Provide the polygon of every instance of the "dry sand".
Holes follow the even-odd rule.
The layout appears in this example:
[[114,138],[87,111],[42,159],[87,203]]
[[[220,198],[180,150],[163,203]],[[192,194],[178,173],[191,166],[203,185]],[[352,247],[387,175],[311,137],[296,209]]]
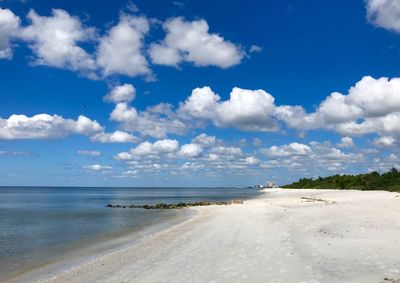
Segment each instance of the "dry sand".
[[271,189],[258,199],[245,201],[243,205],[215,206],[194,208],[198,213],[188,221],[150,237],[141,243],[100,257],[73,269],[59,273],[45,282],[255,282],[400,282],[400,250],[400,194],[380,191],[364,192],[356,191],[304,190],[289,190]]

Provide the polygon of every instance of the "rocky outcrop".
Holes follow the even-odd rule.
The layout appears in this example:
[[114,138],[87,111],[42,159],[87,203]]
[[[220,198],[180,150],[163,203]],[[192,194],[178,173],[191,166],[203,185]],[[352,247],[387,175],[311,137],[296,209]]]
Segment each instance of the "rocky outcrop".
[[106,205],[106,207],[113,208],[133,208],[154,209],[179,209],[183,208],[199,206],[220,205],[241,204],[244,202],[240,200],[234,200],[232,201],[225,201],[215,202],[203,201],[191,203],[186,203],[182,202],[174,204],[159,203],[155,205],[147,205],[149,204],[141,205],[133,205],[135,204],[127,205],[116,205],[110,204]]

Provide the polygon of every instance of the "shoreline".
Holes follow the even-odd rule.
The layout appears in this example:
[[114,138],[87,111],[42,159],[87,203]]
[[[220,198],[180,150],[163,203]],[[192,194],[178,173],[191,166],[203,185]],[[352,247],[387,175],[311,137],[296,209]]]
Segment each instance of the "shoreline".
[[147,226],[119,236],[109,238],[104,242],[98,242],[89,246],[84,246],[82,251],[79,252],[75,250],[68,252],[67,258],[63,260],[59,260],[31,267],[16,273],[8,278],[3,278],[4,282],[10,283],[37,282],[45,282],[49,280],[53,277],[91,263],[106,255],[122,251],[128,248],[131,248],[139,244],[148,238],[168,230],[174,227],[182,224],[196,216],[196,211],[185,210],[179,213],[180,215],[174,217],[169,220]]
[[[201,204],[201,202],[189,203],[184,208],[177,209],[177,215],[172,217],[168,220],[161,221],[157,223],[149,224],[117,236],[110,236],[102,240],[96,240],[94,244],[85,239],[86,244],[82,245],[77,249],[77,245],[71,244],[72,251],[68,251],[60,257],[44,260],[26,267],[22,270],[14,272],[0,278],[0,282],[4,282],[15,283],[31,281],[36,282],[44,282],[55,275],[61,274],[88,264],[103,256],[129,248],[136,246],[150,237],[154,237],[161,233],[166,232],[176,226],[178,226],[196,217],[199,211],[190,209],[192,204]],[[235,200],[228,201],[203,201],[209,205],[227,205]],[[250,199],[257,198],[258,194],[253,196],[247,196],[243,199]],[[127,208],[131,205],[118,205],[116,207]]]
[[[43,278],[43,274],[50,274],[54,271],[67,269],[92,259],[99,255],[134,244],[138,240],[181,222],[188,218],[190,213],[196,213],[192,210],[169,210],[147,211],[143,209],[108,211],[107,204],[115,201],[111,196],[115,194],[114,189],[108,191],[96,190],[103,198],[91,197],[93,191],[64,191],[70,196],[69,201],[74,200],[82,212],[73,212],[68,205],[65,213],[61,203],[60,207],[53,200],[50,205],[55,208],[48,218],[52,221],[45,228],[50,232],[49,236],[41,232],[48,232],[43,229],[33,235],[18,234],[14,231],[24,231],[24,227],[20,225],[19,230],[10,227],[10,233],[5,235],[5,239],[11,241],[10,252],[5,249],[5,256],[0,259],[3,264],[0,268],[0,282],[27,282],[23,278]],[[201,191],[189,188],[185,190],[177,191],[166,188],[149,192],[148,190],[121,191],[120,194],[125,197],[119,198],[124,207],[136,203],[146,203],[140,198],[148,200],[151,205],[160,202],[197,202],[208,199],[212,202],[222,202],[236,198],[245,199],[254,197],[259,193],[252,190],[245,190],[206,188]],[[47,225],[46,218],[38,212],[47,211],[39,205],[49,205],[47,201],[39,200],[38,206],[27,207],[39,216],[31,225]],[[19,196],[26,191],[22,190],[17,192],[4,190],[3,193]],[[29,241],[19,242],[12,239],[18,239],[19,235],[23,238],[34,237]],[[57,193],[57,189],[43,191],[39,188],[38,192],[49,194]],[[54,221],[59,215],[66,216],[59,225]],[[81,199],[94,201],[88,209],[84,208],[86,202]],[[9,219],[11,224],[15,216],[8,214],[4,220]],[[13,252],[26,249],[26,253]],[[79,224],[89,224],[87,229]],[[59,227],[51,234],[53,227]],[[13,233],[14,237],[6,238]],[[89,221],[97,217],[97,221]],[[69,230],[64,233],[65,228]],[[31,194],[28,189],[27,194]],[[80,194],[84,198],[79,198]]]
[[400,194],[382,191],[348,191],[305,189],[296,190],[266,189],[262,195],[249,200],[245,200],[243,205],[215,206],[188,208],[196,213],[188,219],[173,226],[148,236],[138,243],[102,255],[82,264],[55,274],[45,279],[40,277],[39,282],[152,282],[161,280],[187,282],[226,281],[323,282],[395,282],[400,279],[400,217]]

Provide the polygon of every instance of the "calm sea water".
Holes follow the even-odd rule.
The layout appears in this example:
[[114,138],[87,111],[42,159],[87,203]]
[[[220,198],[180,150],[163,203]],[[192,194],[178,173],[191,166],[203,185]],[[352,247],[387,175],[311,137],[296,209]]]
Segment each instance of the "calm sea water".
[[94,252],[115,247],[123,242],[115,239],[126,239],[133,240],[140,236],[140,232],[150,227],[175,222],[187,212],[179,210],[114,209],[105,207],[108,203],[117,204],[146,204],[188,202],[204,200],[214,201],[251,198],[260,193],[252,189],[224,188],[87,188],[65,187],[0,187],[0,281],[15,274],[50,263],[67,259],[68,255],[74,255],[83,250]]

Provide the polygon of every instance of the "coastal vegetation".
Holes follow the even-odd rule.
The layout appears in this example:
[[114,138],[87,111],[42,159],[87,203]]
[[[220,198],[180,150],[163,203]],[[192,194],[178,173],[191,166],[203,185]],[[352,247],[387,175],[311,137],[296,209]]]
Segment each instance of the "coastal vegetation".
[[355,175],[336,175],[327,177],[309,178],[302,178],[295,182],[294,183],[283,186],[283,188],[326,189],[340,189],[344,190],[348,189],[365,190],[382,190],[400,192],[400,171],[393,167],[390,171],[381,174],[375,171],[370,173]]

